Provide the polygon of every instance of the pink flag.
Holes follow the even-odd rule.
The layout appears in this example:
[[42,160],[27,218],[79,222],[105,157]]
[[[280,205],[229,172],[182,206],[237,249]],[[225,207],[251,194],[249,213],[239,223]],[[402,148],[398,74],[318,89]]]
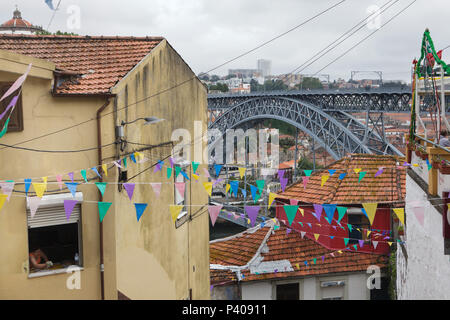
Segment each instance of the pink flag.
[[204,167],[205,177],[208,177],[209,179],[210,175],[208,171],[206,167],[205,169]]
[[161,191],[162,183],[151,183],[152,188],[157,198],[159,198]]
[[125,189],[127,193],[130,200],[132,200],[133,195],[135,187],[135,184],[129,183],[125,183],[127,184],[123,184],[123,186]]
[[213,226],[214,226],[218,216],[223,206],[222,205],[219,205],[215,206],[209,206],[208,209],[209,212],[212,225]]
[[303,177],[302,177],[304,189],[306,190],[307,185],[309,181],[310,177],[305,176]]
[[7,181],[5,182],[0,182],[0,186],[3,193],[3,194],[7,195],[7,201],[10,201],[10,199],[12,192],[14,188],[15,182],[13,181]]
[[17,90],[19,88],[20,88],[25,81],[27,77],[30,70],[31,70],[32,64],[29,64],[27,69],[25,73],[17,79],[14,83],[0,99],[0,103],[2,101]]
[[175,186],[177,190],[178,191],[180,196],[184,199],[185,193],[185,183],[183,182],[179,182],[175,183]]
[[298,205],[299,200],[294,199],[290,199],[290,205]]
[[15,96],[11,101],[7,107],[4,111],[0,116],[0,120],[3,119],[3,118],[6,114],[11,108],[15,107],[16,104],[19,97],[20,96]]
[[28,198],[30,211],[31,217],[32,218],[34,217],[39,207],[41,200],[41,198],[39,197],[30,197]]
[[57,174],[56,179],[58,183],[58,185],[59,187],[61,191],[63,186],[62,179],[62,175],[58,175]]
[[413,207],[413,210],[417,219],[422,226],[424,226],[424,216],[425,208],[423,207]]

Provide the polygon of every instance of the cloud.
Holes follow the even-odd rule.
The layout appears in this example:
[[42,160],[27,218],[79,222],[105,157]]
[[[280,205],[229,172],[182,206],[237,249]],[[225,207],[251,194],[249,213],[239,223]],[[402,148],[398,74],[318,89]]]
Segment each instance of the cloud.
[[[225,1],[197,0],[135,0],[131,1],[103,0],[62,0],[61,7],[51,25],[50,31],[71,31],[80,34],[98,35],[165,36],[196,73],[208,70],[288,30],[339,1],[337,0],[316,1],[310,0],[229,0]],[[446,18],[450,15],[450,5],[440,0],[419,1],[368,40],[344,57],[323,71],[334,79],[340,77],[348,79],[352,70],[382,70],[385,74],[385,78],[409,80],[412,59],[419,55],[421,37],[426,27],[430,27],[437,49],[450,44],[445,25]],[[365,17],[369,6],[385,4],[388,0],[349,0],[315,20],[260,49],[216,71],[220,75],[226,74],[229,68],[256,68],[256,60],[260,58],[271,59],[273,73],[285,73],[291,71]],[[5,21],[11,18],[16,2],[24,18],[35,24],[46,27],[53,13],[43,1],[16,0],[13,4],[4,1],[0,5],[1,19]],[[314,73],[323,67],[372,31],[365,27],[360,32],[307,69],[304,73]],[[81,9],[81,30],[67,30],[67,8],[71,5],[78,5]],[[400,0],[382,16],[382,23],[406,6],[412,0]]]

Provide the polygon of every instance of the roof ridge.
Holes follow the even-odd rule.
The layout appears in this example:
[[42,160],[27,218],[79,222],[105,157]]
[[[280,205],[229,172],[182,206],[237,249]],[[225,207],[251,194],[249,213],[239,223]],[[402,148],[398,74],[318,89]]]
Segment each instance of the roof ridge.
[[164,40],[165,38],[161,36],[144,36],[140,37],[130,36],[105,36],[75,35],[39,35],[31,34],[33,35],[19,34],[0,34],[0,38],[36,38],[61,39],[68,38],[66,39],[81,40],[85,39],[94,40],[147,40],[151,41],[160,40]]

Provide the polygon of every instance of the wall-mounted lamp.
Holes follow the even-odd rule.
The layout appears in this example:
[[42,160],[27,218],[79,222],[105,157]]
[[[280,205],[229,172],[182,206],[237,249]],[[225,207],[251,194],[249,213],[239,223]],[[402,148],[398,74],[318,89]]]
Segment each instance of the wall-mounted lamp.
[[116,135],[117,139],[123,139],[124,137],[124,126],[127,125],[134,123],[140,120],[144,120],[146,125],[154,124],[160,122],[165,121],[165,119],[160,119],[156,117],[146,117],[142,118],[138,118],[132,121],[128,122],[122,121],[120,126],[117,126],[116,129]]

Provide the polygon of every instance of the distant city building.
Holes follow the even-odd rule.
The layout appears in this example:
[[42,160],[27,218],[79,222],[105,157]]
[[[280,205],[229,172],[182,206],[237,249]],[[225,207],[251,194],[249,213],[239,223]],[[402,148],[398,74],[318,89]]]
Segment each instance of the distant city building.
[[260,59],[257,62],[257,67],[262,77],[266,77],[270,75],[271,75],[272,62],[270,60]]
[[5,34],[13,33],[24,34],[34,34],[39,31],[43,31],[42,27],[32,25],[31,23],[26,20],[22,18],[21,14],[16,5],[16,9],[13,13],[13,18],[0,25],[0,33]]
[[229,69],[229,75],[234,75],[238,77],[239,78],[255,78],[260,76],[260,72],[258,70],[254,69]]

